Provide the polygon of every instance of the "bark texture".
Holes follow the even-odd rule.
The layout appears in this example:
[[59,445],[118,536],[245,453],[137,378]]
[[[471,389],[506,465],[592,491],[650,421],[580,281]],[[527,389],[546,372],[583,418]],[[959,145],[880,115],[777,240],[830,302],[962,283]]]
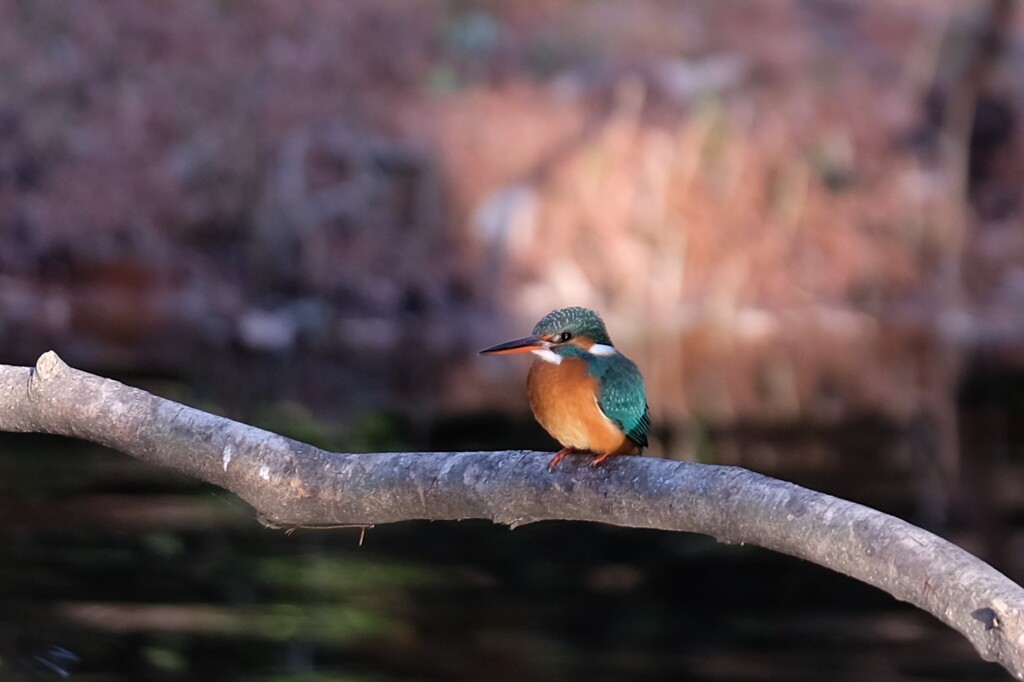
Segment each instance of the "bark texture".
[[116,382],[72,369],[49,351],[32,368],[0,366],[0,430],[67,435],[102,444],[156,465],[169,467],[232,491],[252,505],[268,523],[281,526],[324,525],[369,525],[415,519],[445,520],[482,518],[513,526],[549,519],[595,521],[617,525],[703,533],[729,543],[751,543],[817,563],[882,589],[929,612],[966,636],[985,659],[1000,663],[1017,678],[1024,679],[1024,589],[975,556],[929,532],[872,509],[739,468],[645,458],[617,458],[596,469],[569,458],[553,473],[546,468],[550,453],[519,451],[497,452],[345,454],[327,452],[284,437],[175,403]]

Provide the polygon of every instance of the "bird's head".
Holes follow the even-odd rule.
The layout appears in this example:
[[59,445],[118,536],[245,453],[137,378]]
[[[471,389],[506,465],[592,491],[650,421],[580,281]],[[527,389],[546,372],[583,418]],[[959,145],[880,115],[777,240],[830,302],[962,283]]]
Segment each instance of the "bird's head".
[[504,354],[533,352],[543,359],[559,364],[564,357],[571,357],[586,353],[594,355],[610,355],[616,352],[603,322],[596,312],[582,307],[570,307],[553,311],[544,316],[535,326],[530,336],[500,344],[480,351],[481,354]]

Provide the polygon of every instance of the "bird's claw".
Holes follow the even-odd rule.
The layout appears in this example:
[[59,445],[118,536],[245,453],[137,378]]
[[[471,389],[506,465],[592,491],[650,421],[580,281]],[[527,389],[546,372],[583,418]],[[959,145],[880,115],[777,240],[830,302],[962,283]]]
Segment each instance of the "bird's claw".
[[[587,452],[571,447],[565,447],[556,453],[548,465],[549,470],[553,470],[565,457],[571,454],[578,454]],[[591,461],[590,466],[595,467],[599,466],[607,460],[615,455],[615,453],[600,453]]]
[[548,465],[548,470],[553,470],[567,455],[576,453],[577,452],[574,448],[566,447],[557,452]]

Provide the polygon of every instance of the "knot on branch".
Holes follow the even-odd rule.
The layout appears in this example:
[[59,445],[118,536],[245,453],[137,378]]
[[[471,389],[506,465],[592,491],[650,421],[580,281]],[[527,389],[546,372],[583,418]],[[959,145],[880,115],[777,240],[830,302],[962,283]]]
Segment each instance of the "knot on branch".
[[28,374],[26,387],[29,400],[34,400],[36,396],[36,391],[42,389],[44,385],[61,375],[68,367],[53,350],[43,353],[37,360],[35,367],[30,370]]
[[51,350],[42,354],[37,361],[35,368],[34,378],[39,381],[45,382],[57,376],[65,370],[67,366],[59,357],[55,352]]

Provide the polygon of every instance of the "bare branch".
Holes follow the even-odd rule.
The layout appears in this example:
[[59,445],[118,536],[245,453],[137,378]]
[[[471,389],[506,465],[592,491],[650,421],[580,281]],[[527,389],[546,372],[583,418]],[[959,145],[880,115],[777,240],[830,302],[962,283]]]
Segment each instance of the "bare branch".
[[414,519],[488,519],[513,526],[549,519],[597,521],[616,525],[703,533],[728,543],[750,543],[809,560],[880,588],[931,613],[966,636],[985,659],[997,662],[1024,680],[1024,590],[990,566],[955,545],[899,519],[859,505],[738,468],[644,458],[617,458],[599,469],[567,461],[553,474],[545,467],[551,453],[519,452],[333,454],[265,431],[168,401],[134,388],[72,369],[51,352],[40,357],[35,368],[0,366],[0,431],[57,433],[100,443],[154,464],[172,468],[230,490],[249,502],[270,523],[282,526],[321,525],[369,525]]

